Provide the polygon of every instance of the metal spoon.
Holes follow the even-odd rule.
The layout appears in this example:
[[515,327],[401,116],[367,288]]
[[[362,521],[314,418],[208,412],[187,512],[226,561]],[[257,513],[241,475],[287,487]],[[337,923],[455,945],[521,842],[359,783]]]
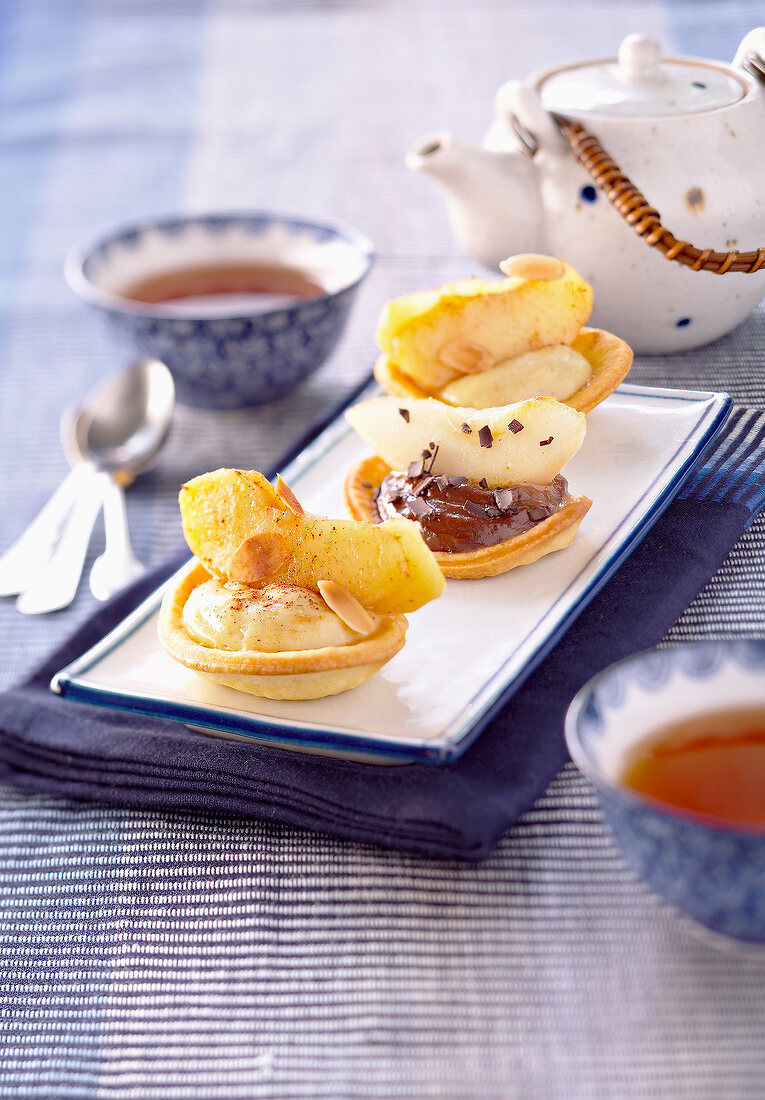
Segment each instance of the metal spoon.
[[[109,392],[112,408],[102,404],[93,416],[80,418],[75,422],[72,439],[77,451],[105,475],[102,484],[106,545],[104,553],[94,561],[90,576],[91,592],[100,600],[107,599],[143,572],[144,568],[134,555],[130,546],[123,489],[136,475],[154,462],[169,433],[174,401],[174,387],[169,371],[155,359],[136,365],[132,375],[123,376],[124,386],[121,393],[115,385]],[[127,434],[122,430],[115,430],[115,417],[121,408],[126,425],[133,425],[135,430]]]
[[17,599],[17,608],[25,614],[40,614],[68,606],[76,593],[95,519],[103,504],[105,515],[106,550],[93,565],[91,587],[98,599],[105,599],[143,571],[130,547],[122,488],[154,463],[169,433],[174,403],[174,386],[169,370],[161,361],[149,359],[135,363],[85,400],[81,407],[69,410],[62,419],[62,444],[72,466],[85,471],[85,481],[47,565]]

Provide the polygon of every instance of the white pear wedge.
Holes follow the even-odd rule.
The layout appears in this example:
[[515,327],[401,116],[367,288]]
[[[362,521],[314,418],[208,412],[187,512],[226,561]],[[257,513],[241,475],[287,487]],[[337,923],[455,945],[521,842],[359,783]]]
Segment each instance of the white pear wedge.
[[462,475],[475,482],[484,478],[491,488],[531,483],[549,484],[581,446],[586,430],[586,416],[552,398],[532,398],[512,404],[480,410],[448,406],[435,399],[409,399],[382,396],[356,405],[346,412],[346,419],[356,431],[393,470],[404,471],[427,450],[436,456],[426,462],[432,474]]

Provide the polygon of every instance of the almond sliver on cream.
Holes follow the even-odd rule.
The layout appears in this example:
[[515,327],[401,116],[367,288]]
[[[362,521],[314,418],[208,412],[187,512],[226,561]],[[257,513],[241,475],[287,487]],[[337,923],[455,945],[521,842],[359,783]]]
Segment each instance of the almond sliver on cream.
[[369,634],[374,627],[374,621],[364,607],[345,589],[332,580],[318,580],[318,586],[319,592],[327,606],[333,612],[351,629],[360,634]]

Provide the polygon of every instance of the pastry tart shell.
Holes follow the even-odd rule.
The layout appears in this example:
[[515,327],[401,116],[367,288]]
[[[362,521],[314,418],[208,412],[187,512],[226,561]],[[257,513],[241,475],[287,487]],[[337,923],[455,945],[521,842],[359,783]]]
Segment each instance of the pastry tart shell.
[[[629,372],[633,359],[632,349],[623,340],[605,330],[583,327],[569,346],[586,358],[592,368],[592,376],[586,384],[562,402],[580,412],[589,413],[616,389]],[[390,395],[405,398],[421,398],[434,397],[441,400],[438,392],[429,391],[418,385],[416,381],[407,375],[386,355],[380,355],[375,364],[374,373],[377,380]]]
[[[434,556],[445,577],[459,579],[476,579],[499,575],[519,566],[532,563],[548,553],[565,548],[573,542],[582,520],[593,503],[588,497],[571,497],[559,510],[527,531],[494,545],[457,553],[434,552]],[[374,493],[391,468],[377,455],[363,460],[351,468],[346,478],[344,489],[346,505],[353,518],[378,523],[373,504]]]
[[267,652],[249,650],[233,651],[200,645],[185,629],[182,617],[185,604],[194,588],[212,578],[210,573],[199,562],[193,562],[165,593],[159,617],[159,635],[163,646],[172,658],[206,679],[262,698],[292,700],[314,699],[343,692],[361,684],[373,675],[403,647],[408,623],[403,615],[383,617],[374,632],[352,644],[308,650]]

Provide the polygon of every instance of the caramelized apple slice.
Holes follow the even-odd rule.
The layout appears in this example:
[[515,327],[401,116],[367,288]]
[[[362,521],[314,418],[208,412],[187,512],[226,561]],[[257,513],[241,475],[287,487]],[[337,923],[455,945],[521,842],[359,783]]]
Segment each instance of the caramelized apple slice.
[[592,289],[570,265],[565,264],[563,277],[555,279],[511,277],[503,280],[468,279],[446,284],[435,291],[423,292],[392,300],[384,307],[378,323],[377,338],[380,347],[400,369],[432,394],[463,374],[485,369],[526,352],[554,344],[570,344],[589,317],[593,300]]
[[183,486],[179,498],[184,531],[190,549],[213,575],[255,585],[276,580],[296,584],[319,592],[319,581],[329,578],[348,591],[362,606],[383,616],[411,612],[442,593],[445,582],[415,523],[401,518],[376,526],[357,521],[294,513],[260,472],[223,469],[199,476]]

